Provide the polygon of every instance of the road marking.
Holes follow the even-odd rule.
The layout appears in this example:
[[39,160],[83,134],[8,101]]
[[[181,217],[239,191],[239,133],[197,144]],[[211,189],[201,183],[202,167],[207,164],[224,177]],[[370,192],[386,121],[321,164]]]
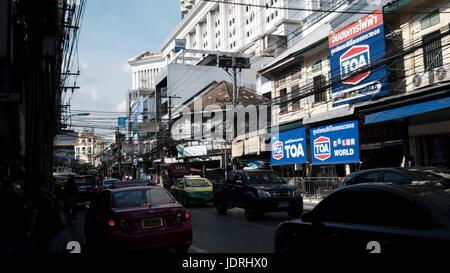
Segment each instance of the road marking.
[[195,246],[191,245],[190,249],[189,249],[190,251],[189,252],[193,251],[191,252],[193,253],[208,253],[207,251]]
[[[242,224],[242,223],[250,226],[261,228],[273,231],[277,230],[274,228],[267,226],[253,223],[236,219],[225,216],[223,217],[219,217],[219,219],[229,220],[229,221],[237,223]],[[209,215],[213,215],[217,216],[217,214],[198,210],[191,209],[191,211],[193,211]]]

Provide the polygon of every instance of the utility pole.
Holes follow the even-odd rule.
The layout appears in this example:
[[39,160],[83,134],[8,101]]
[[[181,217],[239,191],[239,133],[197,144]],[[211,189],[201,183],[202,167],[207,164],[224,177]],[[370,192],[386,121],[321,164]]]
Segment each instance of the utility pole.
[[172,99],[181,99],[181,97],[177,96],[165,96],[162,98],[167,98],[168,100],[168,130],[170,136],[172,125]]
[[121,160],[122,156],[122,147],[120,135],[120,127],[117,127],[116,130],[116,144],[118,147],[118,154],[119,154],[118,158],[119,168],[119,179],[123,178],[122,177],[122,164]]
[[[237,81],[238,71],[239,68],[239,73],[243,69],[250,69],[251,65],[250,63],[250,59],[246,57],[233,55],[234,56],[217,56],[217,66],[223,68],[228,72],[228,68],[232,68],[233,86],[232,102],[233,108],[234,113],[239,100],[239,89]],[[228,173],[227,168],[228,164],[227,161],[227,147],[228,143],[227,138],[225,138],[224,159],[224,173],[226,178]],[[233,138],[234,136],[234,126],[235,122],[234,121],[235,116],[233,113]],[[235,167],[233,163],[233,170]]]
[[233,105],[234,109],[236,108],[239,97],[239,94],[237,82],[237,69],[234,65],[233,70]]

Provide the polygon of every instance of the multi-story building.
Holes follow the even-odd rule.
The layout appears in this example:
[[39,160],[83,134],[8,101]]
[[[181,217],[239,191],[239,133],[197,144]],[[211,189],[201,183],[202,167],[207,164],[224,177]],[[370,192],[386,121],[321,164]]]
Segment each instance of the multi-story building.
[[69,174],[73,172],[73,166],[75,159],[75,146],[77,143],[77,138],[73,131],[66,131],[65,134],[60,134],[55,137],[54,141],[53,156],[54,154],[53,161],[53,172],[60,174]]
[[93,158],[94,150],[94,145],[97,138],[93,132],[89,131],[82,131],[84,132],[79,132],[78,135],[77,142],[75,148],[75,160],[79,161],[81,163],[86,164],[90,164],[94,167],[94,156]]
[[[313,25],[307,34],[289,49],[263,68],[259,73],[270,80],[272,87],[272,100],[279,106],[273,107],[272,126],[272,163],[279,166],[284,175],[301,175],[307,173],[325,176],[344,175],[350,171],[362,168],[414,166],[450,167],[450,100],[448,91],[450,79],[449,38],[449,4],[445,1],[428,2],[417,0],[385,5],[365,14],[332,14]],[[420,7],[422,13],[413,12]]]
[[93,151],[92,155],[93,161],[93,166],[96,168],[100,168],[102,165],[102,163],[107,161],[105,157],[105,151],[108,147],[108,144],[106,140],[100,137],[96,137],[92,140],[94,141],[93,146]]

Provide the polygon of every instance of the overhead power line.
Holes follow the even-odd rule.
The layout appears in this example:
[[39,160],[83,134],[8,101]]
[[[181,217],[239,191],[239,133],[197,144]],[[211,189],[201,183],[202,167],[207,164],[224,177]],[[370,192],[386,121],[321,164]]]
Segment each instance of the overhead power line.
[[[251,7],[257,7],[269,9],[287,10],[296,11],[322,12],[330,12],[330,10],[323,9],[307,8],[287,7],[271,5],[266,4],[266,5],[253,4],[238,2],[219,0],[202,0],[206,2],[220,3],[228,5],[246,6]],[[352,10],[346,10],[338,11],[334,10],[333,12],[347,14],[381,14],[384,12],[374,11],[370,11],[358,10],[360,11]],[[392,11],[388,13],[392,14],[428,14],[429,12],[419,8],[415,7],[414,11],[402,12],[398,12]],[[441,11],[441,13],[450,13],[450,12],[446,11]]]

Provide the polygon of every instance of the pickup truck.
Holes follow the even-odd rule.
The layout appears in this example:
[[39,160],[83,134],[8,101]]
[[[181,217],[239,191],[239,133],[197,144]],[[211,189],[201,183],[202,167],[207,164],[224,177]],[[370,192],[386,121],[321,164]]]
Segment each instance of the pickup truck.
[[229,208],[237,207],[245,209],[246,218],[250,220],[262,217],[265,212],[278,211],[286,211],[291,218],[299,218],[303,212],[303,200],[301,195],[297,190],[295,186],[290,185],[277,175],[271,170],[238,170],[229,172],[227,179],[221,183],[215,183],[213,187],[216,209],[219,214],[225,214]]

